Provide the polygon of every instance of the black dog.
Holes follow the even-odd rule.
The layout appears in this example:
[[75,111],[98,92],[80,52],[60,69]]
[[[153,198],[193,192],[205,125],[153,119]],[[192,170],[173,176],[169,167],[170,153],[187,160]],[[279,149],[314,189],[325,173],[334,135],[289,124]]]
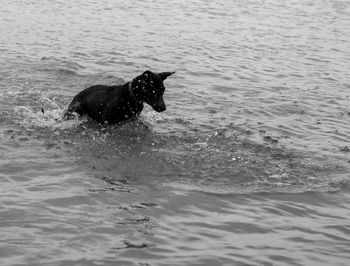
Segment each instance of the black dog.
[[157,112],[162,112],[166,110],[166,108],[163,97],[165,88],[163,82],[166,78],[176,72],[170,72],[154,73],[150,71],[145,71],[142,75],[138,76],[131,81],[123,85],[117,86],[96,85],[88,88],[82,91],[74,97],[64,116],[65,118],[69,118],[74,111],[80,115],[87,115],[100,123],[115,124],[130,119],[136,118],[142,111],[144,102],[148,104]]

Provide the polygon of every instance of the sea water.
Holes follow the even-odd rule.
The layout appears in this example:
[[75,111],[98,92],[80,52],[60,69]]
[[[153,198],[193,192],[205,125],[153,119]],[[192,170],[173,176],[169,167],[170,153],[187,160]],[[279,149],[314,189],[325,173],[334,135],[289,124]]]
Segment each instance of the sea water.
[[[350,257],[350,71],[350,2],[337,0],[302,0],[280,1],[276,0],[218,1],[199,0],[181,1],[56,0],[52,1],[0,0],[0,265],[7,265],[236,265],[349,265]],[[85,118],[62,121],[62,114],[77,93],[92,84],[122,84],[149,69],[155,72],[176,71],[165,83],[166,113],[157,113],[147,106],[138,121],[114,126],[101,126]]]

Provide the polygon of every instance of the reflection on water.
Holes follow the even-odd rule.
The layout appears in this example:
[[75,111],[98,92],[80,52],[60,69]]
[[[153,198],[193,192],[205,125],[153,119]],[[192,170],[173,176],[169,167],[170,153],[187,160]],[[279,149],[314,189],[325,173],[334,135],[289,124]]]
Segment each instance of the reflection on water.
[[[349,195],[349,98],[350,78],[346,67],[349,60],[349,4],[338,0],[316,2],[306,1],[247,1],[243,3],[231,1],[173,1],[168,3],[149,1],[74,1],[4,1],[0,13],[1,28],[0,105],[0,260],[3,265],[318,265],[347,265],[350,258]],[[111,127],[103,127],[85,118],[62,121],[62,114],[74,95],[91,84],[122,84],[149,68],[155,71],[176,71],[176,75],[165,82],[167,111],[161,115],[146,108],[139,121]]]

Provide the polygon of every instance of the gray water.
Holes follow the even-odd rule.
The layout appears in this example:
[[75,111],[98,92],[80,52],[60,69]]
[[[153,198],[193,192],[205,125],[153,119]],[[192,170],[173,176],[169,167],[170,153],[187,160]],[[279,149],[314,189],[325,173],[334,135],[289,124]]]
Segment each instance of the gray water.
[[[350,257],[350,98],[350,2],[334,0],[188,1],[46,0],[0,0],[0,261],[1,265],[293,265],[349,265]],[[92,84],[123,84],[148,69],[156,72],[177,71],[165,81],[167,111],[159,114],[147,107],[138,121],[111,127],[102,127],[83,118],[63,122],[60,117],[75,94]]]

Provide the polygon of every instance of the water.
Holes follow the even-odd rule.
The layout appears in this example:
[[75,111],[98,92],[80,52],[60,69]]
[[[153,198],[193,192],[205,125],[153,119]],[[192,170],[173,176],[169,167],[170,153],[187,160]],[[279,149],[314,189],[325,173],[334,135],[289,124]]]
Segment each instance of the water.
[[[2,0],[0,7],[0,126],[0,265],[302,265],[348,265],[350,258],[350,188],[349,184],[350,156],[350,72],[350,2],[337,0],[303,1],[228,1],[125,1],[67,0],[47,1]],[[61,116],[75,94],[91,84],[122,84],[146,70],[177,72],[165,82],[167,111],[159,114],[147,107],[139,121],[105,128],[85,119],[62,121]]]

